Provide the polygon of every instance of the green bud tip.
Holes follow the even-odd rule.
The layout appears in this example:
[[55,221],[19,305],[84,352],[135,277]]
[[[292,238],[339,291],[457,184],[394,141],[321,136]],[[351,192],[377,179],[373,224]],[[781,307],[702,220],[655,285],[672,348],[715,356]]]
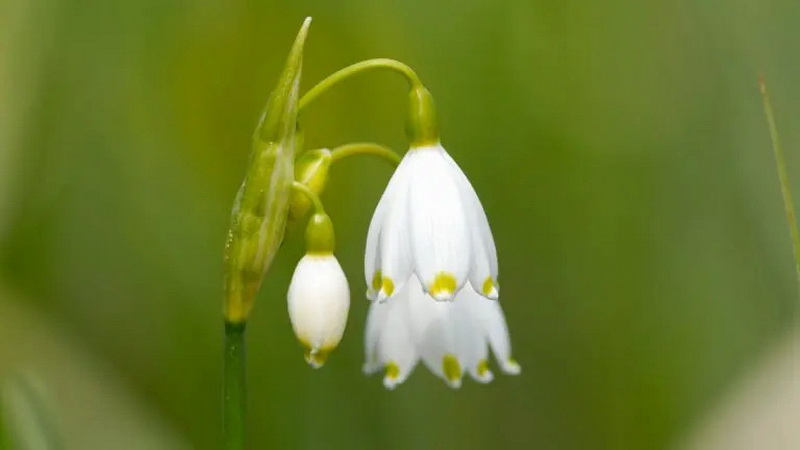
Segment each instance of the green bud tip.
[[[299,80],[302,67],[304,45],[311,22],[311,17],[306,17],[298,33],[290,52],[283,72],[274,91],[273,91],[262,115],[260,123],[257,129],[257,135],[263,142],[273,142],[279,140],[281,136],[288,135],[296,125],[296,111],[299,92]],[[290,109],[294,109],[293,114],[284,114]]]
[[306,249],[308,254],[325,255],[329,255],[333,253],[335,246],[335,238],[333,226],[331,219],[327,214],[316,212],[310,219],[306,231]]

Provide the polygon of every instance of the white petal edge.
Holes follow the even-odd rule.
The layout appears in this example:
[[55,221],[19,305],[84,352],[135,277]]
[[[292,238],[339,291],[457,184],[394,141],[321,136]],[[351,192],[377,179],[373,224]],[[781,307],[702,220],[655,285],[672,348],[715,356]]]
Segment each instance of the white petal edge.
[[[452,157],[445,152],[445,157],[455,180],[457,180],[459,191],[471,225],[472,255],[469,277],[471,283],[478,293],[490,299],[496,299],[499,295],[498,288],[498,267],[497,254],[492,232],[484,209],[474,188],[464,173]],[[486,282],[491,279],[491,286]]]
[[[396,293],[402,290],[412,272],[410,243],[409,245],[408,214],[409,216],[408,205],[409,185],[405,173],[400,173],[393,199],[386,211],[379,238],[381,285],[376,297],[377,301],[384,301],[390,298]],[[374,283],[372,288],[377,287]]]
[[482,330],[501,369],[504,373],[514,375],[521,373],[521,366],[512,358],[510,337],[505,317],[499,302],[484,298],[472,290],[464,289],[464,296],[458,299],[470,303],[470,307],[478,321],[478,325]]
[[386,216],[389,210],[396,206],[395,198],[400,189],[407,189],[406,173],[408,164],[405,156],[390,179],[377,205],[369,226],[365,250],[365,260],[364,264],[365,278],[367,285],[367,296],[370,300],[374,300],[377,295],[378,289],[374,289],[374,281],[376,274],[380,269],[381,254],[380,243],[380,235],[385,222]]
[[386,318],[379,336],[377,350],[379,359],[385,370],[383,384],[387,389],[391,390],[406,380],[419,361],[419,357],[416,346],[411,336],[409,326],[408,291],[402,291],[389,302],[381,303],[374,303],[373,308],[387,308]]
[[490,383],[494,377],[488,365],[488,345],[483,331],[480,326],[480,319],[474,316],[477,311],[473,311],[471,301],[462,301],[464,296],[471,290],[465,287],[457,295],[453,304],[451,322],[457,342],[456,346],[458,359],[473,379],[481,383]]
[[364,373],[368,375],[373,374],[381,370],[383,367],[378,350],[378,343],[389,313],[390,309],[387,305],[376,302],[372,302],[369,307],[367,315],[364,340],[365,360],[363,367]]
[[411,327],[411,333],[421,358],[423,362],[429,370],[444,381],[452,388],[457,388],[461,386],[463,374],[462,363],[458,358],[455,331],[451,321],[454,304],[450,302],[436,302],[428,295],[424,293],[418,280],[413,276],[409,284],[409,316]]

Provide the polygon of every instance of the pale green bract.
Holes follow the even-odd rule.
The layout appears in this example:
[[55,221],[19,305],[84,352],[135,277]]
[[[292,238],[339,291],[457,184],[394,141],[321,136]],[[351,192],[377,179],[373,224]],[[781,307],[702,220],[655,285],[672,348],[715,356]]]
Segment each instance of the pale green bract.
[[253,138],[253,144],[246,174],[233,205],[225,253],[226,271],[224,313],[225,319],[231,323],[246,322],[263,279],[282,242],[290,204],[291,185],[294,180],[294,162],[297,139],[296,127],[303,48],[310,20],[306,20],[295,41],[280,79],[265,108]]

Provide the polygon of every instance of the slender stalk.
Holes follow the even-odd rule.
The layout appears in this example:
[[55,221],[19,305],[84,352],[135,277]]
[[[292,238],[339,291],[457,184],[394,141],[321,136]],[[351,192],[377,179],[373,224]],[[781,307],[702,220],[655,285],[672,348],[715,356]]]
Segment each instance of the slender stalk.
[[331,152],[332,163],[344,158],[355,155],[371,155],[380,157],[390,162],[393,166],[397,166],[401,160],[401,156],[397,154],[394,150],[385,146],[379,144],[366,142],[358,142],[335,147]]
[[313,204],[315,208],[316,213],[325,214],[324,207],[318,195],[305,185],[296,181],[292,183],[292,188],[296,191],[301,193],[307,197]]
[[403,63],[396,60],[384,58],[379,58],[362,61],[344,68],[328,76],[303,95],[299,102],[299,110],[302,111],[304,107],[316,99],[333,86],[356,74],[373,69],[386,69],[398,72],[406,78],[411,86],[422,86],[421,80],[411,67]]
[[[800,285],[800,238],[795,211],[792,199],[789,179],[782,148],[767,87],[763,75],[760,74],[758,79],[765,115],[767,120],[780,181],[786,218],[789,226],[794,251],[795,267],[799,287]],[[792,365],[795,375],[800,374],[800,361],[798,357],[800,350],[797,339],[793,339]],[[794,315],[794,334],[800,330],[800,305],[798,305],[797,311]]]
[[245,370],[246,366],[245,323],[233,323],[225,321],[224,357],[224,393],[223,402],[224,438],[226,450],[243,450],[245,446],[245,421],[246,401]]
[[786,218],[789,226],[794,251],[795,265],[798,281],[800,287],[800,233],[798,229],[797,221],[791,193],[791,189],[784,156],[778,133],[773,111],[770,100],[769,94],[763,76],[759,76],[759,86],[762,97],[763,105],[764,110],[768,124],[781,187]]

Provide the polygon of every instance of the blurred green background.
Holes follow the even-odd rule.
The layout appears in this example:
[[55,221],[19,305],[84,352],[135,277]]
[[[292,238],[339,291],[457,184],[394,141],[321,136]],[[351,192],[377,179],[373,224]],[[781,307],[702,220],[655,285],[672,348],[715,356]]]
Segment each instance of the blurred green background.
[[[740,378],[788,334],[797,303],[796,280],[769,139],[755,80],[759,69],[767,76],[794,179],[800,180],[799,2],[792,0],[625,1],[354,0],[340,1],[6,0],[0,3],[0,376],[20,369],[34,374],[48,392],[69,449],[218,449],[221,442],[221,306],[222,250],[232,201],[244,172],[253,128],[303,17],[314,16],[306,51],[303,90],[339,67],[370,57],[394,57],[414,66],[436,97],[442,118],[444,144],[471,179],[490,217],[500,257],[503,303],[523,374],[453,391],[421,367],[394,393],[361,373],[363,329],[368,302],[361,297],[364,242],[370,217],[392,169],[368,157],[335,165],[324,199],[337,228],[339,257],[352,285],[353,305],[345,338],[322,371],[308,369],[287,318],[285,294],[294,264],[303,253],[300,233],[291,234],[263,287],[249,330],[250,448],[455,448],[650,449],[682,446]],[[404,80],[390,73],[369,73],[348,82],[313,105],[303,120],[308,148],[372,139],[403,150]]]

